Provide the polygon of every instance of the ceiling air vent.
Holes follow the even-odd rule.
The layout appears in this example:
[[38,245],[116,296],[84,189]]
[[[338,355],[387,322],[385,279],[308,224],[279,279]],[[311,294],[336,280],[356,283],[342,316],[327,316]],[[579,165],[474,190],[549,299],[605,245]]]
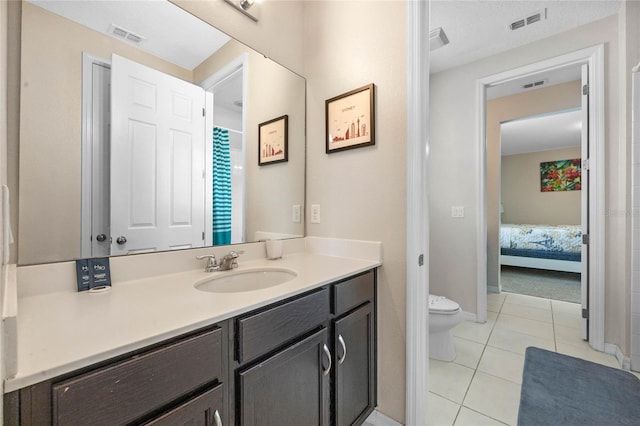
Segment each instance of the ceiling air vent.
[[512,30],[516,30],[543,20],[547,19],[546,12],[546,8],[531,14],[523,18],[520,18],[509,24],[509,28]]
[[112,23],[107,32],[117,38],[121,39],[137,44],[141,43],[144,39],[144,38],[132,32],[125,29]]
[[541,80],[529,83],[522,85],[523,89],[530,89],[539,87],[548,83],[548,81],[547,79],[543,79]]

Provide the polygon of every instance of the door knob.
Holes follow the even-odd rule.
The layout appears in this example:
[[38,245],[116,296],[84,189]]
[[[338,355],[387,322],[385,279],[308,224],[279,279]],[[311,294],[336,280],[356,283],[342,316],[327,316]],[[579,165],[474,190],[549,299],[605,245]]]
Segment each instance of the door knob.
[[102,242],[106,240],[106,235],[104,234],[100,234],[96,236],[96,240],[99,242]]
[[119,236],[116,240],[117,244],[122,245],[126,243],[127,241],[126,237],[122,236]]

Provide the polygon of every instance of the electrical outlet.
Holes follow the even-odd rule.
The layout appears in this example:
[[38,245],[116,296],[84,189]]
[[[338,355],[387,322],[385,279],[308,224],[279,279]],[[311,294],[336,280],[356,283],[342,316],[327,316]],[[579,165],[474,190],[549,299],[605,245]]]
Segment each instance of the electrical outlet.
[[294,205],[293,204],[292,213],[292,221],[295,223],[300,223],[301,221],[301,206],[298,204]]
[[451,217],[454,218],[464,218],[465,215],[464,210],[464,206],[452,206],[451,209]]
[[321,222],[320,204],[314,204],[312,205],[311,206],[311,223],[318,224]]

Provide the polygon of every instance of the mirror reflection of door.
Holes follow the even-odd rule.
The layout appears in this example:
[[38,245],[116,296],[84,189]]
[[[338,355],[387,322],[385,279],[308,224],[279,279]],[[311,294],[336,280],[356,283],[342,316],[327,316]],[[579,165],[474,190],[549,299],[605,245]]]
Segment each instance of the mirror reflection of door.
[[[83,173],[90,175],[90,185],[83,189],[83,256],[91,257],[148,252],[244,242],[245,236],[244,214],[245,200],[245,163],[243,66],[235,67],[232,71],[213,76],[205,82],[206,92],[200,87],[120,57],[109,62],[85,54],[84,65],[88,87],[83,113],[90,129],[83,151]],[[223,136],[227,151],[222,157],[225,164],[220,173],[220,153],[215,151],[216,134]],[[215,222],[221,218],[228,230],[228,237],[214,239]],[[213,172],[218,161],[218,173]],[[160,111],[164,105],[170,106]]]
[[110,219],[112,236],[111,254],[127,254],[199,247],[204,246],[204,90],[198,86],[113,54],[112,58],[111,159],[110,193],[111,215]]

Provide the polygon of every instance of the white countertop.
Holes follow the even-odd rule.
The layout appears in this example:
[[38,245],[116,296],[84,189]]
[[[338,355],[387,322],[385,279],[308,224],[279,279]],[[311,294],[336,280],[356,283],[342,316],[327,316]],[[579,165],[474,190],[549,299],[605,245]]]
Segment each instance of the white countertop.
[[298,275],[286,283],[266,289],[239,293],[210,293],[195,289],[194,283],[226,272],[207,273],[201,269],[115,283],[109,292],[101,293],[62,291],[30,295],[18,298],[17,345],[17,375],[5,380],[5,392],[10,392],[75,370],[230,318],[268,304],[379,266],[382,259],[365,259],[329,256],[308,250],[304,252],[287,254],[280,260],[257,259],[241,261],[237,271],[259,267],[277,267],[293,269]]

